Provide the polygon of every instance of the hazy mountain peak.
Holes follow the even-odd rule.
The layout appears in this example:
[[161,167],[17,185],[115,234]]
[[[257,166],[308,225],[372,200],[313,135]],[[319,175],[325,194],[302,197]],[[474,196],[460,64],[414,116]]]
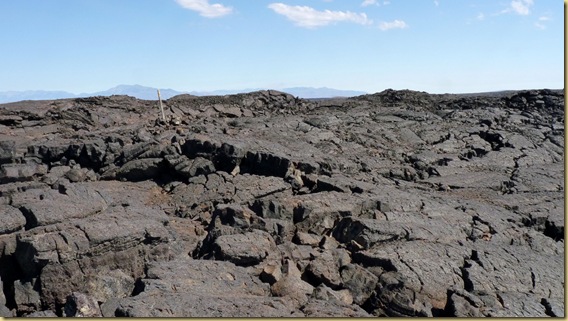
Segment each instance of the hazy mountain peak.
[[[149,87],[137,84],[131,85],[121,84],[107,90],[98,92],[75,94],[63,91],[44,91],[40,90],[18,91],[10,91],[0,92],[0,103],[5,103],[26,100],[42,100],[72,98],[94,96],[126,95],[147,100],[157,100],[157,88]],[[290,87],[291,88],[276,89],[301,98],[321,98],[344,97],[349,97],[362,95],[367,93],[361,91],[341,90],[324,87]],[[268,88],[261,88],[237,90],[194,91],[178,91],[171,89],[160,89],[162,99],[168,99],[174,96],[182,94],[189,94],[198,96],[215,95],[223,95],[250,92]]]

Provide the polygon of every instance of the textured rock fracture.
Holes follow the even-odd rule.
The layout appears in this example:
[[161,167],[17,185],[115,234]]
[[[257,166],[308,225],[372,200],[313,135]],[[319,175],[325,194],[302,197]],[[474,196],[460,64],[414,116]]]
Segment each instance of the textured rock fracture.
[[120,96],[0,104],[0,316],[169,317],[364,317],[388,316],[522,317],[564,316],[564,90],[533,90],[460,95],[434,95],[421,92],[387,90],[376,94],[348,98],[303,100],[278,91],[204,97],[182,95],[163,101],[164,120],[156,102]]

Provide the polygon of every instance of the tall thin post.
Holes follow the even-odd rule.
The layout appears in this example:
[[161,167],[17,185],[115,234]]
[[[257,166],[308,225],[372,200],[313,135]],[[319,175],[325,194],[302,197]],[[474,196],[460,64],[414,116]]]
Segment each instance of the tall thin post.
[[160,91],[161,90],[157,89],[158,98],[160,111],[161,111],[162,120],[165,121],[165,116],[163,107],[161,97]]

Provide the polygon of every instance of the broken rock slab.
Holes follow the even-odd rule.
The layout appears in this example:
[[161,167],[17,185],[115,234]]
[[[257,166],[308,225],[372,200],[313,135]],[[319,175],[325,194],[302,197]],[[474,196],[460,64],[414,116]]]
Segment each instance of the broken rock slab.
[[270,234],[266,232],[258,230],[242,234],[223,235],[218,237],[213,243],[212,250],[216,259],[221,260],[228,261],[241,266],[247,266],[256,265],[269,258],[278,259],[275,242]]
[[246,269],[228,262],[190,259],[156,263],[149,266],[147,278],[142,280],[144,287],[144,291],[133,297],[121,299],[116,311],[116,316],[194,317],[204,317],[208,316],[225,317],[245,316],[249,317],[270,316],[276,317],[291,316],[296,312],[296,308],[285,299],[268,297],[269,287],[257,278],[249,275]]

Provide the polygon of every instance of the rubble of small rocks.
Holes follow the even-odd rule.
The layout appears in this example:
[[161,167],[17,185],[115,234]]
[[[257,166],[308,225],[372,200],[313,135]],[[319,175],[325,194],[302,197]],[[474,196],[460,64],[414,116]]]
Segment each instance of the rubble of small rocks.
[[162,119],[156,102],[124,96],[98,97],[45,101],[24,101],[0,106],[0,316],[167,317],[365,317],[386,316],[523,317],[564,316],[564,90],[538,90],[462,95],[435,95],[407,90],[387,90],[376,94],[348,98],[304,100],[275,90],[234,95],[202,97],[180,95],[163,102],[167,119]]

